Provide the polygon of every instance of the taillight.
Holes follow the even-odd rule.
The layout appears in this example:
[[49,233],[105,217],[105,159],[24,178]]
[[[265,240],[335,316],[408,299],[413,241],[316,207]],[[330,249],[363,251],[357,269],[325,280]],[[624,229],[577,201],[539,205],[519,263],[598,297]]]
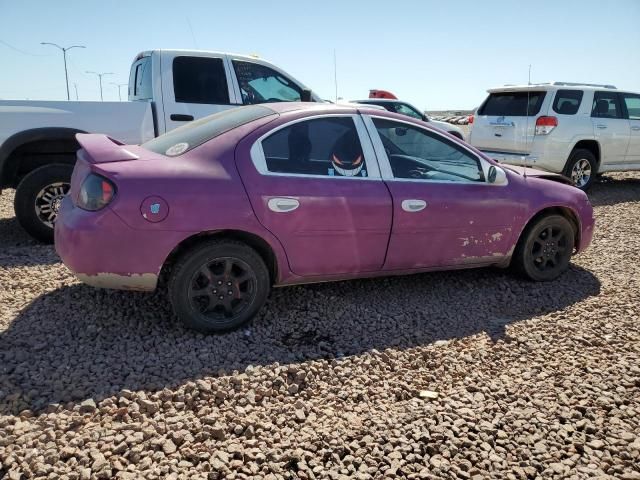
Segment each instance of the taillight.
[[470,125],[474,123],[474,115],[472,114],[468,116],[468,124]]
[[535,135],[547,135],[558,125],[558,121],[557,117],[551,116],[542,116],[537,118],[536,122],[535,131]]
[[115,194],[115,186],[111,181],[97,174],[91,173],[86,177],[81,186],[77,202],[77,206],[85,210],[94,211],[100,210],[110,203]]

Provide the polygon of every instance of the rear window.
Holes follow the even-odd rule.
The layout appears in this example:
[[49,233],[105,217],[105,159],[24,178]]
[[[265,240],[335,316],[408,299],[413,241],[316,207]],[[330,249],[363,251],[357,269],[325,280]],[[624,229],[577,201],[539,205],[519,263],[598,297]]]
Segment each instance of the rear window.
[[478,112],[479,115],[498,116],[528,116],[534,116],[538,114],[541,108],[545,95],[544,91],[521,91],[517,92],[499,92],[491,93]]
[[271,115],[275,115],[274,111],[269,108],[261,106],[246,106],[223,111],[189,123],[142,144],[144,148],[159,154],[170,156],[177,156],[187,152],[200,145],[228,131],[261,118]]
[[553,105],[553,109],[557,114],[573,115],[577,113],[584,93],[580,90],[558,90],[555,97]]

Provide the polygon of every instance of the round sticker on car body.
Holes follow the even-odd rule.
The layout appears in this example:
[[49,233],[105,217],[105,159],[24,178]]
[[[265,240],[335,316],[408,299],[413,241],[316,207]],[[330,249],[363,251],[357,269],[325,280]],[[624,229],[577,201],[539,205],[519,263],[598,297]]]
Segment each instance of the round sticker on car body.
[[166,150],[165,155],[170,156],[175,156],[179,155],[183,153],[189,148],[189,144],[185,142],[175,144]]

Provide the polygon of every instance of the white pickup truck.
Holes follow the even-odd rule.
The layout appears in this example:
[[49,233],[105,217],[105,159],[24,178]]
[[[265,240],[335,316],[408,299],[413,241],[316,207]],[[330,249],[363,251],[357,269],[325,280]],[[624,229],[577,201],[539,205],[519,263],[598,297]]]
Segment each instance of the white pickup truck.
[[287,73],[270,63],[254,57],[208,51],[152,50],[138,54],[131,65],[127,102],[15,101],[0,101],[0,188],[15,188],[14,210],[19,223],[30,235],[44,242],[51,242],[53,238],[53,225],[61,199],[67,193],[71,174],[79,146],[75,139],[77,133],[104,133],[126,144],[139,144],[197,118],[245,104],[281,101],[321,101],[318,97]]

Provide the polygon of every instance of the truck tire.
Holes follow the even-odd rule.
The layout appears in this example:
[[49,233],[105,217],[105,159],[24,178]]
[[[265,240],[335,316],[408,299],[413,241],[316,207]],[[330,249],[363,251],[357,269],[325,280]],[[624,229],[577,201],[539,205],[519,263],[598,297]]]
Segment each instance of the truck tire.
[[54,225],[62,198],[68,193],[73,166],[64,164],[51,164],[36,169],[27,174],[20,182],[15,192],[14,207],[17,220],[24,230],[35,239],[44,243],[53,243],[54,235]]
[[596,177],[598,168],[597,159],[591,151],[586,149],[577,148],[572,151],[567,162],[564,173],[567,177],[571,179],[574,186],[584,191],[588,190],[591,186]]

